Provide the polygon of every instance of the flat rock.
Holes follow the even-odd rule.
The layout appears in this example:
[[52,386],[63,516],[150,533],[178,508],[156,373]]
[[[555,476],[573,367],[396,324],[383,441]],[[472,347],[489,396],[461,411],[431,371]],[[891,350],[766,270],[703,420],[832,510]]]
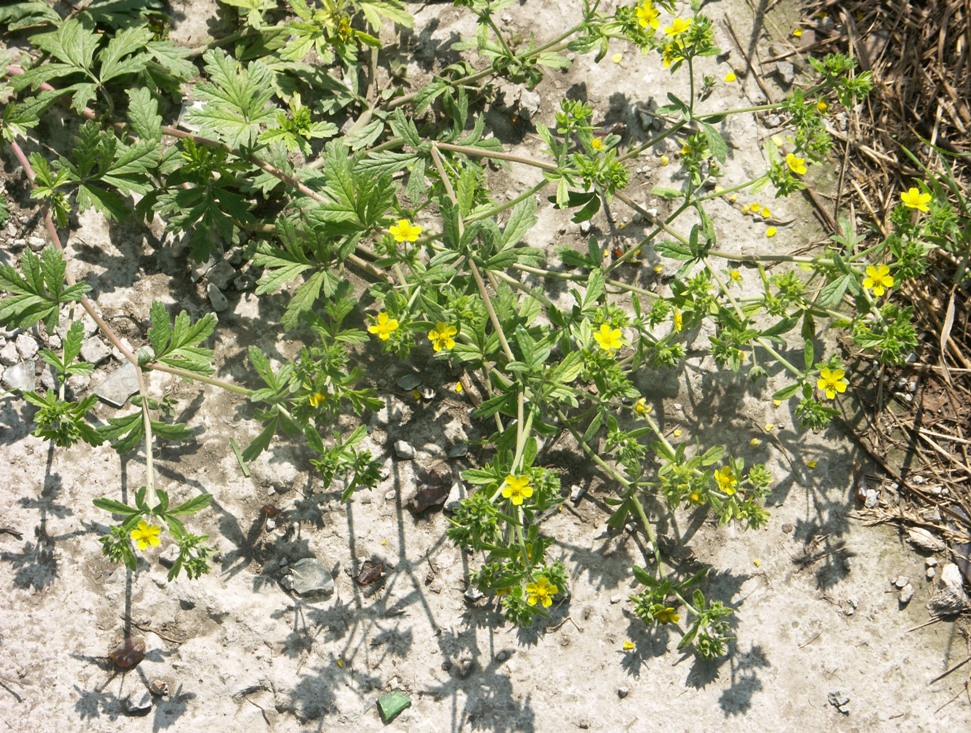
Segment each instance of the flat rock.
[[8,341],[0,350],[0,365],[10,366],[16,364],[20,358],[16,345],[13,341]]
[[36,355],[39,349],[39,345],[33,335],[27,332],[23,332],[15,339],[17,351],[23,360],[31,359]]
[[210,284],[215,285],[218,289],[223,290],[227,289],[229,285],[238,274],[231,264],[224,260],[220,260],[205,274]]
[[25,391],[30,391],[34,390],[36,381],[36,363],[32,358],[8,367],[3,371],[2,383],[12,390]]
[[219,312],[226,311],[229,307],[229,302],[227,298],[219,288],[214,283],[210,282],[207,286],[207,295],[210,303],[214,311]]
[[290,585],[293,591],[302,597],[330,595],[334,590],[334,581],[332,573],[317,558],[304,558],[294,563],[290,570]]
[[946,548],[945,543],[940,539],[932,534],[928,530],[921,528],[910,528],[908,531],[909,542],[919,551],[934,553],[943,552]]
[[111,348],[107,345],[100,338],[92,336],[82,342],[80,354],[85,361],[96,366],[107,360],[111,354]]
[[137,368],[130,362],[126,361],[123,365],[114,370],[108,378],[95,388],[95,394],[105,402],[115,407],[122,407],[127,401],[129,397],[138,391],[138,381]]
[[415,449],[411,444],[403,440],[399,440],[394,443],[393,447],[396,455],[400,460],[409,460],[415,457]]

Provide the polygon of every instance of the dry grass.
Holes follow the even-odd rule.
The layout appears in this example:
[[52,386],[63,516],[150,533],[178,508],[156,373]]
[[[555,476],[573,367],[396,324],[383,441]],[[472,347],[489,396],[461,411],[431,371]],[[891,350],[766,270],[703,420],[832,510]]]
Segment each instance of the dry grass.
[[842,203],[867,214],[876,229],[872,243],[888,230],[887,217],[899,200],[899,193],[932,174],[951,181],[954,203],[964,220],[964,241],[953,242],[951,252],[936,251],[925,278],[902,289],[896,296],[913,304],[921,341],[914,361],[901,368],[883,368],[861,359],[856,362],[857,378],[871,383],[865,418],[854,424],[859,441],[899,488],[886,493],[876,513],[881,520],[895,519],[904,525],[932,529],[947,541],[952,554],[971,584],[971,381],[971,329],[968,304],[971,216],[963,197],[971,188],[971,0],[817,0],[807,3],[819,52],[841,51],[857,58],[862,71],[873,72],[874,89],[865,103],[847,113],[847,133],[844,139]]

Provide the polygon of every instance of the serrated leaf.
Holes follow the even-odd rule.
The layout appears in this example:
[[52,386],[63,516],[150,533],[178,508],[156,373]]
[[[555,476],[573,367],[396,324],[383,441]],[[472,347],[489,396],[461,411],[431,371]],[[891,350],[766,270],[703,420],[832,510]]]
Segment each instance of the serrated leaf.
[[382,16],[404,28],[412,28],[414,22],[412,16],[403,9],[401,3],[394,0],[359,0],[359,5],[369,25],[377,31],[382,29]]
[[160,140],[161,134],[162,119],[158,112],[158,103],[146,87],[140,87],[127,92],[129,98],[128,117],[131,128],[135,135],[144,141],[153,141]]
[[294,292],[281,319],[286,330],[290,330],[299,325],[300,316],[311,309],[319,297],[321,289],[329,273],[322,271],[316,272]]
[[210,493],[206,493],[193,498],[167,511],[166,514],[168,517],[177,516],[185,516],[197,513],[211,504],[213,497]]
[[837,307],[842,300],[854,277],[846,273],[823,287],[820,291],[815,301],[815,305],[824,309],[831,309]]
[[148,335],[154,351],[151,361],[159,361],[169,365],[202,374],[209,374],[213,372],[211,364],[212,351],[197,346],[213,333],[217,320],[216,315],[210,312],[193,324],[185,310],[179,313],[170,326],[166,309],[160,302],[154,301],[150,311],[152,322]]
[[111,165],[110,170],[106,171],[102,177],[103,181],[115,186],[124,193],[132,193],[145,194],[154,187],[147,174],[159,164],[160,146],[156,141],[141,141],[121,150]]
[[176,80],[189,80],[197,74],[197,70],[194,64],[189,60],[190,50],[176,46],[171,41],[151,41],[146,47],[146,51],[151,57],[154,63],[158,64],[164,71]]
[[79,71],[86,71],[91,69],[100,37],[94,32],[84,28],[78,20],[72,18],[65,21],[60,27],[53,31],[32,36],[30,40],[33,45],[50,54],[62,62],[69,65]]
[[138,514],[140,511],[121,502],[104,498],[99,498],[92,501],[95,507],[108,511],[113,514],[126,515]]
[[63,357],[65,366],[76,360],[79,355],[84,338],[84,329],[83,324],[79,321],[72,321],[63,341]]
[[517,244],[530,229],[535,225],[537,220],[535,215],[536,203],[534,198],[530,197],[517,204],[512,210],[503,230],[499,244],[500,250]]
[[117,32],[108,43],[98,54],[100,65],[98,76],[102,84],[121,75],[138,73],[144,69],[147,59],[144,54],[138,54],[152,38],[152,33],[144,26],[126,28]]
[[93,208],[112,221],[124,221],[130,212],[129,206],[123,197],[114,192],[95,185],[82,184],[78,187],[76,198],[78,209],[82,211]]
[[220,49],[211,49],[204,54],[206,69],[212,80],[194,87],[196,95],[207,103],[201,108],[194,108],[187,113],[186,118],[190,123],[200,125],[204,134],[214,135],[234,148],[249,147],[255,144],[262,125],[271,125],[275,118],[275,110],[268,104],[274,93],[272,84],[273,72],[262,62],[252,62],[244,67]]

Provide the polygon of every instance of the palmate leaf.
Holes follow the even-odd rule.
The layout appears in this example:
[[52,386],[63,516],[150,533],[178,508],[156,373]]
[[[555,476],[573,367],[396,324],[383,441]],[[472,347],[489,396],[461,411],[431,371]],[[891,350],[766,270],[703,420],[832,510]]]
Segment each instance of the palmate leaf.
[[48,333],[53,333],[59,320],[59,306],[64,303],[79,301],[90,288],[83,282],[67,287],[64,278],[66,267],[62,252],[51,246],[45,249],[39,258],[29,250],[24,250],[20,260],[22,275],[9,265],[0,265],[0,290],[13,294],[0,300],[0,325],[27,328],[43,320]]
[[200,374],[211,374],[213,370],[211,363],[213,351],[197,346],[213,333],[217,320],[216,315],[211,312],[193,324],[185,311],[180,312],[171,324],[165,307],[160,301],[154,301],[150,310],[151,326],[147,333],[154,352],[153,360]]
[[250,205],[243,196],[226,188],[218,181],[210,181],[206,185],[189,188],[178,187],[164,192],[158,199],[157,211],[168,216],[167,230],[172,231],[185,231],[190,233],[188,241],[192,257],[200,262],[207,259],[214,244],[218,241],[231,241],[238,222],[244,224],[251,222]]
[[143,52],[145,46],[152,39],[152,33],[145,27],[124,28],[111,38],[106,46],[97,54],[100,67],[98,75],[102,84],[121,75],[139,73],[144,69],[148,58]]
[[30,39],[32,44],[38,48],[48,53],[73,71],[78,72],[90,71],[93,65],[94,57],[100,38],[96,33],[86,28],[76,19],[68,19],[59,27],[53,31],[34,35]]
[[253,146],[256,142],[261,126],[272,124],[275,118],[275,109],[268,104],[273,95],[273,72],[265,65],[259,62],[252,62],[244,67],[221,50],[213,49],[205,53],[204,60],[212,82],[200,84],[195,90],[197,95],[208,103],[200,109],[193,109],[187,115],[188,122],[201,126],[203,134],[214,135],[234,148]]

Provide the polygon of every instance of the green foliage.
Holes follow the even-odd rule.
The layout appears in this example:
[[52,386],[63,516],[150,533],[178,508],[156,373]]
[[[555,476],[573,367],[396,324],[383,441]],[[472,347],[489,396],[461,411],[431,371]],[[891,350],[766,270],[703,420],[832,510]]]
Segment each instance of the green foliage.
[[[241,20],[239,31],[196,56],[166,41],[158,3],[103,0],[63,21],[35,2],[0,11],[0,20],[32,31],[33,56],[23,75],[1,81],[3,139],[31,146],[32,196],[48,206],[58,227],[69,227],[73,212],[93,209],[109,220],[160,218],[198,261],[221,257],[235,244],[257,281],[255,296],[284,301],[280,322],[261,323],[269,332],[286,331],[299,343],[287,357],[247,349],[259,385],[252,389],[215,378],[213,351],[203,345],[215,331],[216,315],[171,315],[161,302],[151,304],[143,348],[130,358],[142,373],[160,369],[244,395],[259,429],[239,458],[247,462],[285,439],[305,444],[319,487],[340,489],[344,501],[382,481],[380,462],[369,450],[363,418],[382,403],[366,379],[380,359],[434,360],[473,376],[483,392],[471,416],[483,427],[482,462],[462,472],[472,490],[449,517],[448,538],[473,554],[468,579],[514,624],[531,624],[569,592],[569,570],[552,558],[545,520],[564,501],[552,446],[567,441],[600,475],[610,531],[636,526],[650,551],[632,571],[640,587],[631,598],[633,613],[647,624],[678,625],[681,648],[708,659],[724,654],[731,636],[729,608],[703,595],[704,571],[689,573],[666,562],[658,536],[677,512],[690,512],[754,529],[766,525],[770,471],[723,447],[678,442],[650,410],[662,395],[645,391],[639,372],[680,367],[690,347],[701,347],[714,364],[760,386],[769,373],[782,373],[773,400],[795,400],[794,415],[809,429],[825,428],[852,392],[838,357],[818,353],[825,330],[847,327],[856,344],[887,363],[901,363],[917,343],[911,311],[893,300],[899,282],[921,275],[933,247],[964,257],[967,229],[965,198],[948,180],[925,182],[892,213],[890,235],[875,244],[847,219],[824,249],[806,256],[744,254],[749,289],[741,293],[741,265],[719,243],[738,238],[709,212],[713,199],[735,200],[714,186],[734,159],[723,121],[739,110],[697,112],[713,83],[700,60],[717,54],[710,20],[698,10],[675,17],[675,2],[655,2],[673,16],[655,29],[640,5],[622,5],[609,17],[590,1],[572,31],[552,41],[508,38],[493,20],[507,0],[462,0],[476,20],[476,34],[452,46],[467,55],[415,90],[380,44],[413,23],[399,0],[222,0]],[[67,399],[67,379],[91,371],[79,358],[83,330],[72,308],[90,288],[67,285],[64,255],[50,247],[38,256],[25,249],[18,266],[0,265],[0,325],[26,329],[42,321],[49,333],[69,319],[61,353],[45,348],[40,357],[56,371],[58,390],[23,395],[38,408],[35,434],[61,445],[107,442],[121,454],[142,447],[149,468],[155,441],[190,439],[195,431],[172,419],[172,402],[153,397],[144,379],[132,413],[109,416],[97,430],[87,420],[95,398]],[[660,67],[688,77],[689,94],[669,92],[653,118],[664,128],[651,140],[630,140],[598,126],[607,113],[582,100],[563,99],[551,117],[532,119],[543,148],[536,159],[506,150],[488,128],[482,108],[510,88],[530,89],[570,63],[566,52],[604,57],[612,43],[652,53]],[[811,60],[819,82],[772,106],[788,119],[788,129],[766,147],[767,169],[738,190],[772,186],[777,197],[798,191],[831,148],[824,117],[828,103],[854,104],[873,82],[845,56]],[[152,546],[152,517],[164,524],[180,551],[169,577],[204,574],[213,551],[182,522],[209,504],[208,494],[174,507],[151,479],[130,505],[103,497],[95,505],[122,518],[101,540],[106,557],[136,569],[136,546]],[[584,223],[604,210],[613,229],[618,206],[631,206],[637,227],[589,238],[580,251],[560,245],[553,255],[529,243],[553,241],[537,203],[545,200]],[[645,150],[662,141],[680,151],[673,183],[652,189],[662,211],[647,211],[625,192]],[[54,104],[67,96],[83,120],[68,150],[51,152],[31,138]],[[495,192],[494,166],[531,166],[537,183],[523,192]],[[628,270],[649,259],[658,265],[654,274]]]
[[43,322],[48,333],[53,333],[58,325],[61,305],[79,301],[90,288],[82,283],[68,286],[65,280],[66,264],[62,252],[50,246],[43,250],[40,257],[25,249],[20,258],[20,272],[8,265],[0,265],[0,290],[11,294],[0,300],[0,325],[7,327],[29,328],[39,322]]
[[172,507],[168,493],[160,489],[155,491],[158,501],[154,506],[149,506],[146,486],[135,491],[135,507],[119,501],[103,498],[94,500],[94,506],[123,518],[120,524],[112,526],[108,534],[100,538],[104,554],[113,561],[124,563],[129,570],[135,571],[137,567],[136,549],[132,547],[133,533],[143,522],[147,524],[154,518],[163,521],[179,547],[179,553],[167,575],[170,582],[184,570],[189,579],[197,578],[209,571],[209,560],[215,550],[203,544],[208,537],[189,533],[181,518],[195,514],[208,507],[213,498],[211,494],[203,494]]

